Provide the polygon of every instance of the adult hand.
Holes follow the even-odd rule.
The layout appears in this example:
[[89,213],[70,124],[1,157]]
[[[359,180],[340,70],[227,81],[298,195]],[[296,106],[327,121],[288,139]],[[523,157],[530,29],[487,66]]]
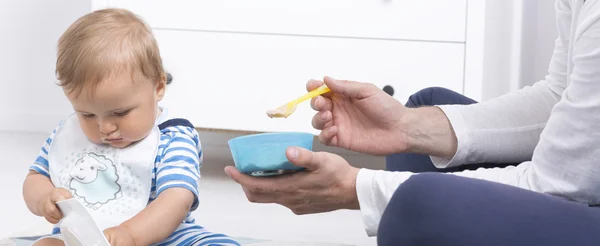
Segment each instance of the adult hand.
[[347,161],[335,154],[320,152],[313,152],[302,148],[292,147],[286,151],[286,156],[293,164],[307,168],[303,171],[268,178],[262,177],[253,177],[239,172],[236,168],[229,166],[225,168],[225,172],[235,181],[241,185],[249,201],[256,203],[275,203],[280,204],[290,209],[296,214],[304,214],[326,212],[341,209],[359,209],[356,191],[356,180],[358,169],[349,165]]
[[[331,92],[312,99],[311,104],[312,108],[318,112],[313,118],[312,123],[314,128],[322,130],[318,139],[324,144],[372,155],[387,155],[406,151],[408,147],[406,134],[402,132],[401,120],[409,110],[394,98],[372,84],[341,80],[325,77],[324,83],[330,88]],[[307,90],[310,91],[322,85],[323,81],[312,80],[307,83]]]

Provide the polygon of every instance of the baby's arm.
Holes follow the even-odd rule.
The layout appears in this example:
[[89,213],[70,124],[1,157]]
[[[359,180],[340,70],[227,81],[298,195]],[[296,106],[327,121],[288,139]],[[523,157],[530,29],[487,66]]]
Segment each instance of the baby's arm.
[[50,180],[49,171],[48,152],[54,136],[58,128],[53,131],[51,136],[45,141],[34,163],[30,167],[22,188],[23,190],[23,197],[27,207],[34,215],[43,216],[51,223],[56,223],[63,217],[54,202],[72,197],[69,191],[55,187]]
[[137,245],[151,245],[162,241],[174,232],[186,217],[194,200],[194,194],[185,188],[171,188],[161,193],[156,200],[151,203],[143,210],[135,216],[121,225],[126,227],[133,237]]
[[31,170],[25,179],[23,186],[23,196],[26,204],[29,210],[34,214],[39,216],[43,216],[42,213],[43,200],[45,200],[55,187],[51,182],[49,178],[35,171]]
[[200,175],[200,167],[202,160],[202,154],[197,133],[192,127],[167,127],[168,140],[163,139],[164,149],[159,149],[161,160],[157,163],[156,184],[157,199],[153,201],[141,212],[130,220],[121,224],[128,229],[136,241],[136,245],[147,245],[160,242],[170,236],[184,220],[189,212],[198,206],[197,188]]
[[42,146],[38,156],[30,167],[29,172],[25,179],[23,186],[23,197],[28,208],[34,215],[42,216],[42,200],[46,198],[49,193],[54,189],[54,185],[51,182],[49,172],[48,151],[56,133],[57,129],[55,129]]

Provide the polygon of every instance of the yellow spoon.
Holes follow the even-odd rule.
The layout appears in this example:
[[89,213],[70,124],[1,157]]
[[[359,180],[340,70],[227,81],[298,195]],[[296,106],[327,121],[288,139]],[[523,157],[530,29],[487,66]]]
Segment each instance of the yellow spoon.
[[295,111],[298,104],[304,101],[320,95],[329,92],[330,90],[326,85],[322,85],[316,89],[309,92],[303,96],[300,97],[283,105],[276,109],[272,109],[267,111],[267,115],[272,118],[287,118]]

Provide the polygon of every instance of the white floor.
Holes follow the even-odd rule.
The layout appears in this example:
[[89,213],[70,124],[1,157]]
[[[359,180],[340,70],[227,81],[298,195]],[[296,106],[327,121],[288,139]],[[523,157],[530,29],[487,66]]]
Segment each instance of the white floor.
[[[341,243],[355,245],[376,245],[375,238],[367,237],[362,225],[360,214],[356,211],[338,211],[320,214],[297,216],[286,208],[276,204],[255,204],[248,202],[240,186],[228,178],[222,170],[227,165],[233,165],[226,141],[235,135],[226,133],[202,132],[201,136],[205,150],[205,161],[202,171],[203,177],[200,184],[201,204],[195,214],[198,223],[212,230],[238,237],[246,237],[303,242]],[[40,147],[47,135],[42,133],[0,132],[0,154],[4,157],[3,170],[0,174],[0,187],[4,187],[4,193],[0,201],[0,239],[11,236],[27,234],[32,232],[47,233],[50,226],[44,219],[33,215],[26,208],[21,195],[21,186],[29,165],[35,159]],[[379,157],[369,157],[342,151],[340,152],[353,164],[377,169],[383,167],[383,159]],[[335,151],[317,144],[315,150]]]

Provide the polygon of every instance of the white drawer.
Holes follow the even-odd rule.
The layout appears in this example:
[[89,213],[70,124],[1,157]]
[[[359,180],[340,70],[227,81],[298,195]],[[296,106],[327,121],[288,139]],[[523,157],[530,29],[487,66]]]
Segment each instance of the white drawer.
[[329,38],[300,37],[172,31],[158,30],[156,34],[166,69],[174,75],[174,82],[169,86],[163,104],[170,108],[171,116],[188,118],[198,127],[254,131],[301,131],[317,133],[310,124],[314,112],[307,103],[302,104],[289,119],[269,119],[265,113],[267,109],[274,108],[305,93],[305,82],[312,78],[320,79],[326,75],[340,78],[376,82],[380,86],[391,84],[395,89],[397,99],[404,102],[411,93],[428,86],[442,86],[462,92],[464,45],[450,43],[410,42]]
[[254,0],[182,0],[160,1],[130,0],[111,0],[109,6],[127,8],[144,17],[156,29],[184,29],[206,31],[282,34],[372,38],[383,39],[424,40],[464,42],[465,38],[467,0],[431,0],[427,1],[413,0]]

